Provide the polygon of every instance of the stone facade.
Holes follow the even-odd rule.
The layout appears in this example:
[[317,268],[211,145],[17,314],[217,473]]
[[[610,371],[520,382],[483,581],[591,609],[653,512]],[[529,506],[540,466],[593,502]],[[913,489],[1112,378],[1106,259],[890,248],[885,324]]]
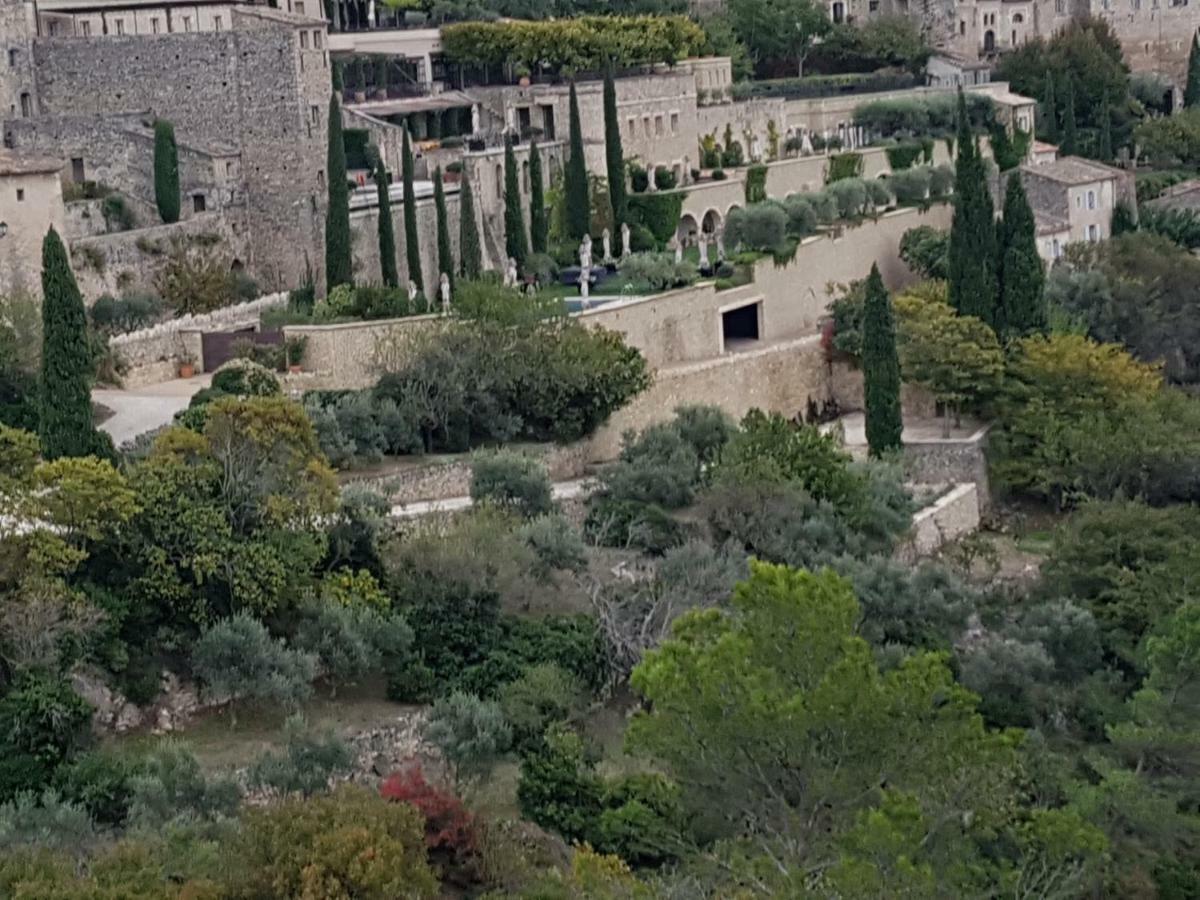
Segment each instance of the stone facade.
[[911,531],[906,541],[897,548],[895,555],[900,561],[912,563],[922,557],[930,556],[946,545],[979,529],[981,521],[981,492],[975,483],[956,484],[932,504],[918,511],[913,517]]
[[63,163],[60,158],[24,157],[5,152],[0,154],[0,295],[24,289],[39,297],[41,293],[41,249],[43,240],[49,228],[53,227],[62,235],[65,231],[65,214],[59,176]]
[[0,118],[8,119],[35,115],[38,110],[32,61],[31,42],[36,30],[33,13],[34,4],[18,0],[0,0],[0,40],[5,56],[0,65],[5,67],[4,77],[0,79]]
[[[143,110],[174,122],[179,141],[196,148],[225,143],[238,154],[249,234],[247,270],[267,286],[295,286],[310,271],[322,281],[324,212],[326,193],[327,106],[330,93],[329,59],[324,47],[325,23],[262,7],[233,7],[229,31],[127,36],[39,38],[32,43],[40,114],[73,117],[109,117]],[[320,48],[314,48],[317,34],[322,36]]]
[[[377,203],[368,208],[352,211],[350,219],[351,229],[353,268],[358,283],[377,284],[382,282],[378,237],[378,219],[379,211]],[[437,222],[435,204],[432,196],[418,198],[416,202],[418,231],[422,276],[427,295],[431,295],[439,281],[437,242]],[[406,285],[410,277],[408,267],[403,203],[396,201],[391,206],[398,270],[401,285]],[[459,258],[459,202],[457,185],[446,184],[446,208],[452,253],[456,262]]]
[[[1133,210],[1137,209],[1132,177],[1128,172],[1077,157],[1065,157],[1048,163],[1020,167],[1019,173],[1031,206],[1039,220],[1039,253],[1050,262],[1058,255],[1053,241],[1075,242],[1084,241],[1093,242],[1110,238],[1112,216],[1118,202],[1124,202]],[[1044,252],[1049,242],[1049,256]]]

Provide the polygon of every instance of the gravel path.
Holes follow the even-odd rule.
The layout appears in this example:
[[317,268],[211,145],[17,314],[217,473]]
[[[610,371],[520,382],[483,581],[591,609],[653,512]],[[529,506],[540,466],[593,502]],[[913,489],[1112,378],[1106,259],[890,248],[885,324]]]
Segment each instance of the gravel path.
[[118,447],[141,434],[170,423],[177,411],[186,408],[193,394],[209,385],[212,376],[206,374],[187,379],[179,379],[155,385],[149,385],[129,390],[117,389],[95,389],[92,394],[93,401],[113,410],[113,415],[100,425],[100,429],[108,433]]

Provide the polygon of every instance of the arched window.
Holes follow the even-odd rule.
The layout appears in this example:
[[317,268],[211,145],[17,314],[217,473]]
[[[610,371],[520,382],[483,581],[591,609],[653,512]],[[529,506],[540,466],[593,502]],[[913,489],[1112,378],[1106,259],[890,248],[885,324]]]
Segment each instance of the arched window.
[[1013,24],[1022,24],[1024,20],[1023,14],[1019,13],[1015,13],[1013,17]]

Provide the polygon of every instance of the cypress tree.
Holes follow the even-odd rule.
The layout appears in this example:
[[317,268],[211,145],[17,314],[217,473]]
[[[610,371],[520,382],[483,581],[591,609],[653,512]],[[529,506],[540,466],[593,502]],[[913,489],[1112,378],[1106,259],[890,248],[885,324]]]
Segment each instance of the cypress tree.
[[478,229],[475,217],[473,192],[469,178],[465,172],[460,184],[460,215],[459,230],[460,270],[463,278],[470,280],[478,279],[482,271],[482,255]]
[[339,285],[352,283],[352,267],[349,216],[349,197],[339,98],[334,93],[330,100],[328,123],[327,173],[328,201],[325,228],[325,271],[327,292]]
[[449,232],[449,228],[441,168],[436,167],[433,174],[435,208],[437,221],[436,225],[439,278],[441,273],[447,274],[452,286],[455,280],[456,272]]
[[1124,201],[1119,201],[1114,208],[1111,220],[1111,236],[1116,237],[1122,234],[1134,232],[1139,229],[1130,205]]
[[1043,291],[1045,275],[1036,244],[1035,220],[1018,172],[1008,178],[1000,231],[1000,299],[996,314],[996,331],[1006,338],[1016,338],[1046,330],[1047,320]]
[[381,159],[377,165],[375,176],[378,201],[378,239],[382,279],[385,286],[397,287],[399,282],[394,235],[394,224],[392,219],[388,180],[388,174]]
[[1190,48],[1187,71],[1187,77],[1183,101],[1185,108],[1191,108],[1200,105],[1200,31],[1194,35]]
[[1043,134],[1046,140],[1052,143],[1057,143],[1058,137],[1058,112],[1056,102],[1053,70],[1047,70],[1045,89],[1041,107]]
[[1073,80],[1068,75],[1062,127],[1062,135],[1060,145],[1060,156],[1075,155],[1078,151],[1078,141]]
[[545,254],[547,250],[548,221],[544,195],[544,188],[540,154],[536,142],[532,142],[530,147],[529,174],[531,185],[530,215],[531,252]]
[[570,85],[569,98],[569,157],[565,172],[566,237],[571,240],[580,241],[590,230],[589,188],[581,124],[575,85],[573,80]]
[[864,384],[865,429],[870,455],[877,457],[890,450],[900,447],[903,428],[900,395],[901,379],[891,301],[877,267],[874,263],[867,281],[863,323],[862,360]]
[[958,100],[958,126],[953,218],[950,237],[948,269],[949,279],[949,297],[951,305],[962,314],[973,315],[994,326],[994,315],[996,299],[996,241],[993,203],[988,185],[985,165],[970,127],[963,94],[960,88]]
[[605,133],[606,165],[610,199],[613,215],[614,230],[619,231],[620,225],[627,221],[627,205],[625,179],[625,167],[617,109],[615,85],[611,63],[606,71],[603,86],[603,109]]
[[409,278],[417,287],[418,291],[424,292],[417,225],[417,216],[414,183],[414,161],[408,129],[405,126],[402,139],[402,163],[404,218],[406,245],[406,259]]
[[155,198],[157,209],[162,221],[168,224],[179,221],[181,204],[177,146],[173,124],[169,121],[158,119],[154,126],[154,154],[153,159]]
[[43,332],[39,408],[39,434],[43,455],[48,459],[83,456],[97,452],[99,441],[93,425],[90,388],[93,368],[93,357],[87,340],[85,312],[81,295],[70,266],[65,246],[52,226],[44,238],[42,252]]
[[506,134],[505,141],[504,174],[505,182],[504,196],[505,200],[504,218],[505,228],[505,246],[507,256],[521,265],[525,263],[529,252],[524,223],[518,171],[511,136]]
[[1111,109],[1107,89],[1102,94],[1100,114],[1101,118],[1098,151],[1099,158],[1105,162],[1111,162],[1113,158],[1111,123]]

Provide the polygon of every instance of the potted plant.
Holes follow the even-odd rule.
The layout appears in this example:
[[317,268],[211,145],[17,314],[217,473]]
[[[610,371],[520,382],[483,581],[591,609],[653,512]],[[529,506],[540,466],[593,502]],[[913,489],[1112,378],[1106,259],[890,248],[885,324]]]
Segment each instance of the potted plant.
[[298,374],[302,372],[302,361],[308,338],[304,336],[285,337],[284,346],[284,355],[288,374]]
[[185,352],[178,355],[178,376],[182,379],[188,379],[194,377],[196,373],[195,360],[191,354]]
[[531,83],[530,77],[531,71],[529,67],[523,63],[519,63],[514,67],[514,72],[518,79],[518,85],[521,87],[529,87]]

